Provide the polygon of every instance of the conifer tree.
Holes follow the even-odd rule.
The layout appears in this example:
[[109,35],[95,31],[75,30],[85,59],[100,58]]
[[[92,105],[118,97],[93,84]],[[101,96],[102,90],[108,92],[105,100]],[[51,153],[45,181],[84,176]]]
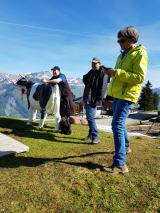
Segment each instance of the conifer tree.
[[140,109],[141,109],[145,111],[152,110],[154,109],[154,101],[152,89],[152,84],[148,81],[142,89],[140,100],[139,99]]

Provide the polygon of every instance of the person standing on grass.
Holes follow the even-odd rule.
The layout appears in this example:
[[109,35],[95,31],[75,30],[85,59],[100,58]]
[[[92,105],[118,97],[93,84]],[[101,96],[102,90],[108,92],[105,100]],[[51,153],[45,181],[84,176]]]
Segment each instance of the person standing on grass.
[[88,122],[89,128],[88,136],[82,140],[91,140],[92,142],[92,144],[98,144],[99,142],[99,136],[97,127],[95,119],[96,111],[96,106],[100,105],[102,104],[102,100],[106,94],[108,82],[109,82],[109,78],[108,75],[105,74],[105,69],[107,69],[103,66],[101,66],[101,62],[99,58],[93,58],[91,62],[91,69],[87,74],[83,76],[83,82],[85,86],[84,91],[83,97],[85,109],[86,111],[86,117]]
[[126,165],[126,153],[132,152],[131,151],[128,138],[127,131],[125,126],[125,122],[131,109],[138,99],[140,94],[143,81],[147,70],[148,58],[146,50],[144,46],[140,45],[136,45],[139,37],[139,34],[136,28],[132,26],[129,26],[119,31],[117,35],[119,44],[121,48],[121,53],[118,58],[114,69],[110,69],[106,70],[107,74],[112,77],[111,83],[110,83],[108,91],[108,95],[112,96],[114,98],[113,105],[113,111],[112,128],[114,140],[115,150],[113,158],[113,164],[109,167],[104,167],[104,171],[114,173],[123,173],[123,174],[128,172],[128,168]]

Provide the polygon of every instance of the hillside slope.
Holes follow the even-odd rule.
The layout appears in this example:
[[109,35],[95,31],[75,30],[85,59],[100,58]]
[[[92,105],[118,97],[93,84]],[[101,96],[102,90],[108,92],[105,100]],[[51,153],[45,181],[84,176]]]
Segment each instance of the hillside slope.
[[44,213],[49,212],[110,212],[114,213],[129,212],[160,212],[160,156],[160,140],[155,140],[150,138],[132,137],[131,140],[132,153],[127,156],[128,162],[127,162],[130,172],[125,175],[113,175],[104,173],[101,168],[105,165],[110,165],[112,161],[113,141],[112,135],[108,133],[100,132],[100,143],[97,145],[93,145],[81,139],[87,135],[88,126],[72,125],[72,134],[68,136],[52,132],[54,124],[48,123],[43,131],[38,130],[38,124],[35,122],[33,127],[27,127],[24,120],[19,120],[12,118],[1,117],[0,128],[1,132],[14,138],[30,147],[30,152],[0,159],[0,205],[2,212],[40,212]]

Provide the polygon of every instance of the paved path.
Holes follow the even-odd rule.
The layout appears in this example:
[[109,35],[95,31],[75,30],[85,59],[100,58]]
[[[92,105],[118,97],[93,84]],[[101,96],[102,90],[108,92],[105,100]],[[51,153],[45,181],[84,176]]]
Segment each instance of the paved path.
[[19,142],[14,139],[11,138],[1,133],[0,134],[0,157],[8,155],[13,154],[29,151],[29,147]]
[[[104,115],[105,116],[99,116],[101,117],[97,118],[96,119],[97,128],[106,132],[112,132],[111,125],[112,120],[112,116],[108,116]],[[140,120],[139,120],[135,118],[134,119],[132,118],[127,118],[126,123],[127,126],[138,125],[140,124]],[[146,135],[136,132],[128,132],[128,135],[131,136],[146,136]],[[55,119],[47,119],[47,121],[52,121]]]
[[[103,118],[98,118],[96,119],[96,123],[100,125],[104,125],[111,126],[112,118],[112,116],[106,116]],[[136,124],[140,124],[140,120],[137,119],[127,118],[126,123],[127,126],[136,125]]]
[[[106,116],[103,118],[98,118],[96,119],[97,127],[97,128],[106,132],[112,132],[111,125],[112,120],[112,116]],[[126,123],[127,126],[136,125],[140,123],[140,120],[133,119],[129,118],[127,118]],[[128,135],[131,136],[146,136],[146,135],[136,132],[128,132]]]
[[[106,132],[112,132],[111,126],[109,125],[105,125],[97,124],[97,128]],[[131,136],[143,136],[147,137],[148,136],[137,132],[128,132],[128,135]]]

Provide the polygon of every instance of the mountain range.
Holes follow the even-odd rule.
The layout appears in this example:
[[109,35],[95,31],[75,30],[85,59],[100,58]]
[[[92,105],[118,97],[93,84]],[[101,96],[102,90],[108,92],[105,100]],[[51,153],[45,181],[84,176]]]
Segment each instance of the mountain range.
[[[21,93],[20,89],[12,82],[16,82],[20,77],[20,75],[16,75],[3,73],[0,73],[0,116],[10,116],[23,117],[27,117],[28,115],[27,102],[25,97],[21,97]],[[84,85],[82,79],[78,78],[67,78],[68,82],[73,93],[74,93],[75,97],[80,97],[83,95]],[[50,71],[43,71],[41,72],[35,73],[25,74],[29,80],[31,80],[34,82],[41,82],[41,79],[46,78],[51,78],[51,76],[52,76]],[[158,88],[154,88],[153,91],[154,92],[158,93],[160,96],[160,87]]]
[[159,96],[160,94],[160,88],[155,88],[154,87],[153,92],[158,94]]
[[[25,97],[21,97],[21,92],[19,88],[14,84],[21,76],[19,75],[8,74],[4,73],[0,73],[0,116],[10,116],[23,117],[27,117],[28,115],[27,102]],[[81,78],[67,78],[68,82],[73,93],[74,93],[75,97],[79,97],[83,95],[83,92],[84,86]],[[26,75],[28,79],[34,82],[41,82],[41,79],[46,78],[51,78],[51,72],[49,71],[43,71],[38,73],[24,74]]]

